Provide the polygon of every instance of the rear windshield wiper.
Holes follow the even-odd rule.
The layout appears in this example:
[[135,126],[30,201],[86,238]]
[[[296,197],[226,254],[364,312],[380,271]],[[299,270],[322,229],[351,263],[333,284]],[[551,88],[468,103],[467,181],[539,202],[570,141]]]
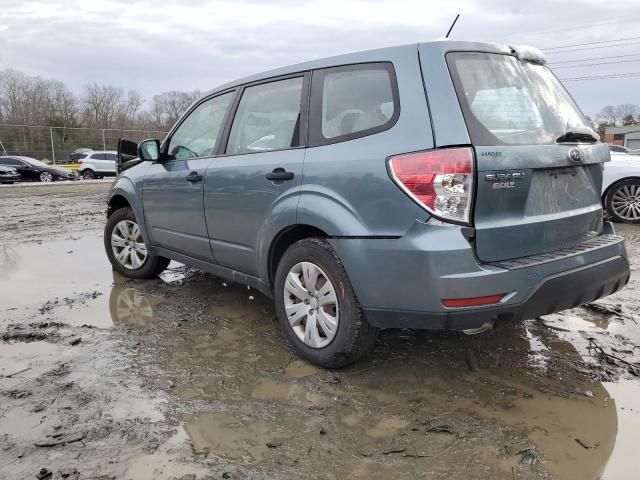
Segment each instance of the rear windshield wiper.
[[599,141],[599,137],[597,133],[590,128],[586,127],[573,127],[569,129],[563,134],[556,139],[556,143],[577,142],[591,143],[595,143]]

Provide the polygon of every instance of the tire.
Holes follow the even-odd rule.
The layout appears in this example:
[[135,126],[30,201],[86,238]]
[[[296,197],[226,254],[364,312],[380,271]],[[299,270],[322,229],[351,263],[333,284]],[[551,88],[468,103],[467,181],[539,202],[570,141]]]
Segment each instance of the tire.
[[[104,244],[107,256],[114,269],[124,277],[138,279],[150,279],[155,277],[167,268],[170,260],[163,257],[155,256],[148,253],[138,226],[133,210],[127,206],[114,211],[107,221],[104,233]],[[120,261],[116,256],[116,252],[121,253],[128,249],[130,253],[123,253],[124,260]],[[115,245],[112,240],[114,233],[119,239]],[[142,250],[147,253],[142,261]],[[127,233],[126,235],[121,228],[121,224]],[[137,234],[133,227],[137,228]]]
[[85,180],[92,180],[96,178],[96,174],[91,170],[89,169],[87,169],[82,172],[82,178]]
[[49,183],[55,181],[55,177],[52,173],[47,171],[42,171],[44,172],[39,173],[37,178],[39,182],[44,183]]
[[[369,324],[365,318],[343,265],[334,250],[326,240],[317,238],[308,238],[295,243],[288,248],[279,262],[274,280],[276,309],[279,321],[285,334],[295,350],[301,357],[319,366],[326,368],[343,368],[363,358],[373,350],[379,330]],[[318,325],[318,333],[322,330],[320,318],[326,319],[327,310],[319,304],[327,282],[323,282],[324,275],[335,292],[335,301],[328,305],[337,319],[337,327],[329,341],[330,334],[320,337],[315,346],[310,346],[312,339],[307,342],[299,336],[307,337],[307,323],[311,317],[303,312],[294,321],[290,322],[287,308],[292,318],[299,307],[300,312],[313,311]],[[294,284],[287,282],[290,272],[301,282],[306,278],[304,273],[298,273],[298,268],[309,268],[309,264],[317,267],[319,275],[316,280],[315,287],[318,291],[308,299],[314,303],[308,304],[306,300],[294,303],[301,299],[284,287],[286,283],[289,289]],[[303,320],[304,324],[291,325]]]
[[621,223],[629,223],[636,224],[640,223],[640,179],[628,179],[617,182],[610,187],[605,198],[605,209],[613,221]]

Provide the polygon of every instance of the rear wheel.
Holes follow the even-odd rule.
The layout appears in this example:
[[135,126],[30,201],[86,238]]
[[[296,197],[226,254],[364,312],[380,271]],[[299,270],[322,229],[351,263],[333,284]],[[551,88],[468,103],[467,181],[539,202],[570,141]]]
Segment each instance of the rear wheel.
[[45,183],[49,183],[54,181],[54,177],[52,173],[47,171],[42,171],[38,176],[39,181]]
[[83,179],[88,180],[92,180],[96,178],[96,176],[94,172],[92,170],[88,169],[82,172],[82,175]]
[[379,330],[369,324],[366,320],[353,290],[346,272],[340,260],[328,242],[322,239],[313,238],[302,240],[292,245],[284,254],[278,266],[275,278],[275,289],[276,309],[280,323],[287,337],[298,354],[307,360],[325,368],[339,368],[344,367],[364,357],[373,349]]
[[110,216],[105,227],[104,242],[106,253],[114,269],[125,277],[139,279],[147,279],[155,277],[167,268],[170,260],[163,257],[151,255],[148,251],[132,209],[128,207],[124,207],[117,210]]
[[605,199],[605,207],[607,212],[614,221],[625,223],[640,223],[640,179],[627,179],[614,184],[609,190]]

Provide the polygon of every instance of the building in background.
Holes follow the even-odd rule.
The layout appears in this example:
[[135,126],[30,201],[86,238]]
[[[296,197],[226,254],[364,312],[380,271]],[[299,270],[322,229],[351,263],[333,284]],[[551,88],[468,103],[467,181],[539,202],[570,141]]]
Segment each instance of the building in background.
[[623,146],[631,150],[640,150],[640,125],[630,125],[628,126],[624,126],[606,127],[603,140],[605,143]]

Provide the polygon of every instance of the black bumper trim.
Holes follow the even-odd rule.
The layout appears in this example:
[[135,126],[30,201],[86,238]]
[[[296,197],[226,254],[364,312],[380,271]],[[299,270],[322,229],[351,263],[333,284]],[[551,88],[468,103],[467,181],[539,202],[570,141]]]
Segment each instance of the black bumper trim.
[[615,256],[597,263],[553,275],[544,279],[526,300],[520,304],[494,305],[487,307],[454,309],[442,312],[425,312],[378,309],[364,309],[367,320],[373,325],[379,328],[401,328],[447,330],[460,330],[477,328],[500,317],[511,320],[519,320],[528,319],[572,308],[611,294],[625,286],[629,280],[630,274],[628,261],[623,256]]

